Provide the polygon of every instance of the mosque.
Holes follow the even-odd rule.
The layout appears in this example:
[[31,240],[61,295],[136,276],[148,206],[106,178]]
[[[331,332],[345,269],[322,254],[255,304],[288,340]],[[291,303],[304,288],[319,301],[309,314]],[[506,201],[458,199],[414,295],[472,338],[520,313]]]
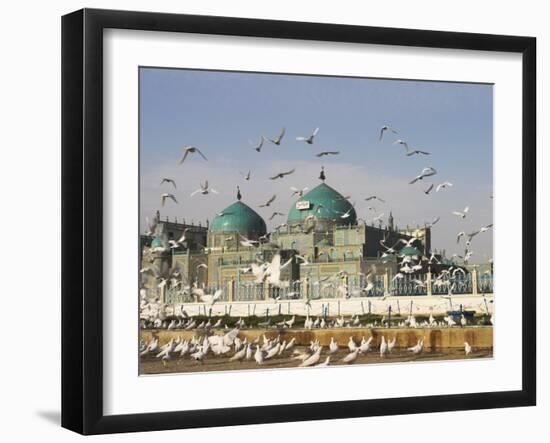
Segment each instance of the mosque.
[[[376,226],[358,218],[354,207],[342,194],[325,182],[325,176],[322,172],[320,184],[298,198],[289,210],[286,222],[268,235],[265,220],[253,209],[242,201],[241,192],[237,193],[236,201],[217,214],[206,226],[174,221],[159,221],[156,235],[152,237],[142,237],[142,246],[158,246],[162,244],[161,238],[178,239],[185,232],[187,238],[181,248],[156,254],[154,260],[161,269],[168,269],[178,263],[188,283],[195,282],[201,287],[230,287],[254,281],[254,274],[245,271],[253,263],[270,261],[276,253],[280,254],[283,262],[295,257],[282,273],[281,280],[292,281],[318,281],[342,271],[348,276],[359,276],[368,273],[374,263],[378,272],[382,274],[389,271],[392,275],[400,271],[396,255],[383,255],[385,250],[380,243],[381,239],[391,247],[399,239],[417,239],[412,246],[401,247],[398,253],[419,260],[431,252],[431,227],[398,228],[391,213],[384,227],[381,220]],[[242,246],[243,237],[258,243],[253,246]]]

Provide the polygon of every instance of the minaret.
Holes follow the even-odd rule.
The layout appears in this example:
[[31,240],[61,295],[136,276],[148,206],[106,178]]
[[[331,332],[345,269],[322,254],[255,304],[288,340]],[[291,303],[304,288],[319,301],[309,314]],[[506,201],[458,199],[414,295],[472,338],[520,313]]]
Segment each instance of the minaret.
[[237,199],[239,202],[242,198],[242,195],[240,191],[240,187],[238,185],[237,187]]
[[395,230],[394,229],[394,220],[391,210],[390,213],[388,220],[388,229],[391,231]]
[[319,179],[324,183],[326,179],[325,173],[324,170],[324,166],[322,166],[321,169],[320,176],[319,174]]

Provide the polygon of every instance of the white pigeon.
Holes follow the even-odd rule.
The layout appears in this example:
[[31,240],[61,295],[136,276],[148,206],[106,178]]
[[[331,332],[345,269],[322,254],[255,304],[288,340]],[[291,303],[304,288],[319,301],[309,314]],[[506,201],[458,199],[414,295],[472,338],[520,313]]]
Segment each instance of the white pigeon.
[[372,335],[368,340],[364,340],[366,339],[363,337],[360,345],[359,348],[360,353],[365,354],[370,351],[370,344],[373,339]]
[[200,188],[191,193],[191,197],[199,193],[203,195],[207,195],[210,193],[219,194],[219,192],[213,188],[209,187],[209,183],[207,179],[204,184],[200,183],[199,182]]
[[248,347],[247,345],[247,347],[243,347],[240,351],[236,352],[229,360],[230,361],[241,361],[245,358]]
[[358,356],[359,350],[359,348],[356,348],[355,350],[351,352],[347,355],[341,360],[342,362],[347,364],[351,364],[356,361]]
[[281,344],[279,343],[277,343],[274,347],[267,351],[267,352],[264,358],[266,359],[264,360],[270,359],[279,354],[279,352],[281,348]]
[[437,172],[433,167],[427,167],[422,170],[422,172],[411,181],[410,180],[409,184],[413,184],[418,181],[422,180],[426,177],[432,176],[438,173]]
[[331,341],[329,345],[329,354],[333,354],[337,353],[339,349],[339,345],[338,344],[334,339],[334,337],[331,337]]
[[166,199],[170,199],[176,203],[177,204],[178,202],[173,194],[169,193],[165,193],[161,195],[161,203],[163,207],[165,204]]
[[193,154],[197,153],[206,160],[208,159],[204,156],[204,155],[197,147],[193,146],[187,146],[183,148],[183,152],[182,156],[179,161],[179,164],[182,164],[185,160],[189,154]]
[[436,192],[440,192],[438,191],[448,188],[446,187],[451,187],[454,185],[450,182],[443,182],[445,183],[438,184],[436,188]]
[[468,342],[464,342],[465,355],[469,355],[472,351],[472,347],[471,346]]
[[314,139],[318,132],[319,132],[319,128],[316,128],[310,136],[306,137],[302,136],[296,137],[296,140],[299,141],[303,141],[308,144],[312,144],[314,143]]
[[348,343],[348,347],[351,353],[352,352],[359,348],[358,347],[354,341],[352,336],[350,336]]
[[397,132],[388,125],[387,124],[383,126],[382,126],[379,133],[379,140],[381,141],[383,137],[385,131],[390,131],[395,134],[397,134]]
[[330,360],[330,356],[327,356],[327,357],[323,363],[318,363],[320,364],[315,365],[315,367],[325,367],[329,366]]
[[468,215],[469,208],[467,205],[462,212],[458,211],[453,211],[452,214],[461,217],[462,219],[466,218],[467,213]]
[[380,347],[380,357],[385,357],[388,351],[388,344],[386,341],[384,336],[382,336]]
[[391,353],[395,346],[396,345],[397,335],[393,338],[393,340],[387,342],[388,349],[388,353],[389,352]]
[[419,339],[416,345],[412,347],[408,348],[408,350],[412,352],[414,354],[419,354],[422,352],[423,348],[424,341],[423,339]]
[[299,366],[300,367],[305,367],[312,366],[318,363],[319,362],[322,349],[321,345],[313,354],[302,362]]
[[256,348],[256,351],[254,355],[255,360],[258,365],[262,365],[264,362],[264,356],[263,352],[258,345]]

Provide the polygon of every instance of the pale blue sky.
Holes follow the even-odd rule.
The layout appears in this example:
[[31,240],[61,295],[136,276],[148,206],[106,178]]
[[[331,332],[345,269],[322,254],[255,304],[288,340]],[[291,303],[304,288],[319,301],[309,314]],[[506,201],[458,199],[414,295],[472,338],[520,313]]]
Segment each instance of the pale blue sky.
[[[329,184],[346,195],[351,195],[360,217],[372,219],[374,212],[366,209],[371,205],[386,217],[391,209],[399,226],[420,224],[441,215],[441,221],[434,229],[432,246],[446,249],[448,255],[464,250],[455,244],[456,233],[463,230],[469,232],[492,222],[492,199],[493,90],[491,85],[356,78],[288,75],[142,68],[140,72],[140,142],[142,218],[159,208],[162,215],[204,221],[234,201],[236,184],[241,185],[244,201],[267,219],[273,211],[259,209],[258,205],[275,193],[279,196],[271,209],[287,213],[294,200],[288,188],[292,186],[312,188],[319,183],[317,177],[321,165],[325,166]],[[478,262],[492,256],[492,231],[478,236],[472,246]],[[168,204],[160,209],[160,193],[169,191],[169,186],[158,187],[162,176],[174,178],[179,186],[175,192],[180,204]],[[283,126],[287,130],[281,147],[266,143],[260,154],[254,151],[248,140],[257,142],[262,134],[275,139]],[[195,144],[208,158],[208,163],[197,156],[178,166],[181,147]],[[409,181],[427,166],[433,166],[439,172],[432,180],[409,185]],[[432,155],[407,157],[403,147],[391,143],[398,138],[405,139],[411,147],[429,151]],[[426,182],[437,184],[448,180],[455,185],[447,190],[427,196],[422,191]],[[205,178],[221,194],[189,197]],[[317,126],[320,130],[313,146],[294,140],[297,136],[310,134]],[[268,175],[295,167],[297,172],[275,183],[267,179]],[[398,131],[398,135],[386,133],[382,142],[378,140],[380,126],[388,123]],[[374,205],[363,200],[370,194],[380,194],[388,203]],[[322,150],[340,150],[340,156],[318,159],[314,155]],[[450,213],[454,210],[461,210],[468,205],[471,213],[464,221]],[[252,180],[246,183],[238,172],[252,170]],[[280,224],[284,218],[277,218],[272,224]]]

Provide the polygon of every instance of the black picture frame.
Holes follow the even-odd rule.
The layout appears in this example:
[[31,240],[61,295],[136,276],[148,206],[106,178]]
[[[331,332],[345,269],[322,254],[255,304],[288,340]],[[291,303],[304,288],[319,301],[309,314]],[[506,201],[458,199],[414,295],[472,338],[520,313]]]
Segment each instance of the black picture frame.
[[[84,9],[63,16],[62,21],[62,426],[82,434],[96,434],[311,420],[526,406],[536,405],[536,102],[536,38],[526,37],[402,29],[191,15]],[[248,407],[106,416],[103,411],[102,265],[103,181],[103,31],[108,28],[307,40],[509,52],[522,54],[523,77],[522,118],[523,197],[522,260],[522,389],[514,391],[464,394]]]

